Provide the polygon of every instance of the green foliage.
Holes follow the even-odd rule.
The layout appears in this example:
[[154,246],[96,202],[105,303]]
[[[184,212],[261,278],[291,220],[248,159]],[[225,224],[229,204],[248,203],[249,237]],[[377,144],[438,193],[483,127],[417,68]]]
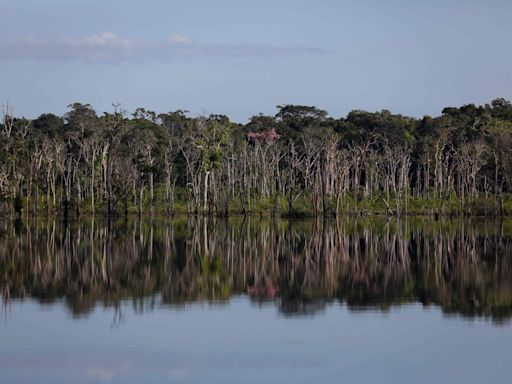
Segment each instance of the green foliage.
[[197,138],[195,144],[201,151],[201,162],[203,171],[208,172],[214,169],[220,169],[221,164],[224,153],[224,146],[228,143],[230,136],[230,126],[225,121],[210,117],[210,119],[204,124],[202,124]]
[[[244,125],[231,122],[227,116],[220,114],[191,118],[184,109],[160,114],[140,107],[129,116],[116,105],[113,112],[98,115],[90,104],[72,103],[63,117],[48,113],[33,120],[6,115],[0,127],[0,198],[6,201],[10,212],[46,207],[48,211],[62,212],[63,200],[85,210],[104,210],[108,201],[118,210],[126,207],[132,213],[138,207],[164,212],[171,211],[188,212],[201,200],[203,213],[277,212],[301,216],[312,215],[322,208],[331,213],[336,209],[347,212],[386,212],[385,196],[391,208],[411,212],[433,212],[487,214],[510,212],[509,196],[512,192],[512,104],[501,97],[483,106],[468,105],[445,108],[440,116],[425,116],[419,120],[385,110],[374,112],[355,110],[342,118],[329,117],[326,111],[313,106],[280,105],[275,116],[255,115]],[[279,134],[267,140],[249,141],[249,133],[264,133],[273,129]],[[397,169],[399,162],[407,163],[402,176]],[[368,180],[377,174],[379,178],[368,188]],[[342,181],[338,176],[345,171],[348,181]],[[397,188],[400,176],[407,181]],[[324,182],[329,185],[322,200]],[[443,180],[433,180],[437,173]]]

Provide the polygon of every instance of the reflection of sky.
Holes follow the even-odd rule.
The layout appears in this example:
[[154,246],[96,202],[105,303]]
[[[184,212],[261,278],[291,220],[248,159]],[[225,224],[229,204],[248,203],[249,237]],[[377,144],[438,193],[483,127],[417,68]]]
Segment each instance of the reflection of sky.
[[43,307],[31,301],[12,303],[7,317],[0,325],[0,382],[13,384],[30,382],[47,383],[212,383],[245,382],[249,383],[374,382],[433,383],[437,382],[492,383],[509,382],[512,377],[510,350],[512,343],[512,326],[497,327],[486,321],[444,317],[438,309],[424,309],[419,305],[398,307],[386,314],[370,311],[355,313],[336,305],[313,317],[286,318],[277,314],[275,307],[251,305],[246,298],[237,297],[226,306],[193,305],[181,310],[159,309],[142,315],[134,313],[129,305],[124,305],[121,323],[112,327],[113,311],[98,308],[87,318],[71,319],[62,305]]

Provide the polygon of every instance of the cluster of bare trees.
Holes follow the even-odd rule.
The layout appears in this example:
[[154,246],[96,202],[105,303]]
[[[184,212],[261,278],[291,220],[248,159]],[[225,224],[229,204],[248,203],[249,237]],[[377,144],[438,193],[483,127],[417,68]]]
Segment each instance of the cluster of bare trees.
[[374,114],[355,110],[344,119],[330,119],[325,112],[312,107],[282,106],[275,117],[257,115],[246,125],[234,124],[224,115],[192,118],[179,111],[159,115],[141,108],[129,117],[117,104],[112,112],[99,117],[91,106],[75,103],[64,117],[45,114],[33,120],[15,117],[11,107],[4,106],[0,137],[0,200],[3,211],[15,213],[42,211],[64,215],[100,212],[109,216],[131,213],[180,212],[226,216],[233,212],[246,214],[264,212],[279,214],[337,215],[341,213],[385,212],[389,215],[401,215],[409,211],[438,214],[449,213],[504,215],[507,209],[506,198],[512,187],[512,105],[499,99],[492,106],[448,109],[438,118],[413,119],[383,111]]
[[253,219],[220,220],[207,218],[183,219],[168,221],[110,222],[94,220],[64,227],[54,221],[31,222],[24,228],[9,225],[3,228],[0,238],[0,287],[5,303],[13,298],[26,297],[41,298],[46,302],[64,297],[75,314],[89,313],[97,303],[117,307],[123,298],[132,298],[137,311],[145,308],[144,303],[179,305],[186,302],[227,300],[233,294],[245,293],[255,300],[275,300],[285,314],[313,312],[335,299],[354,307],[380,307],[418,301],[440,305],[444,311],[469,315],[490,316],[497,320],[512,316],[512,241],[499,223],[471,224],[461,221],[445,222],[386,220],[371,221],[367,219],[326,221],[264,221]]

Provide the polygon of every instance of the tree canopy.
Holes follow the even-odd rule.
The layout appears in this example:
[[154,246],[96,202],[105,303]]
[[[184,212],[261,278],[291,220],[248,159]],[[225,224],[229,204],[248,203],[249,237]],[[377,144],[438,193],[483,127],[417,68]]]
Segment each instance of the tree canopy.
[[226,214],[232,211],[248,213],[256,210],[286,213],[335,214],[341,211],[384,210],[389,214],[405,213],[412,202],[426,202],[417,209],[438,212],[474,212],[492,214],[508,212],[507,199],[512,187],[512,104],[503,98],[498,98],[481,107],[473,104],[444,108],[439,116],[410,117],[384,110],[375,112],[355,110],[340,118],[330,117],[327,112],[314,106],[294,105],[279,105],[274,116],[259,114],[252,116],[246,124],[234,123],[224,114],[191,117],[185,109],[159,113],[140,107],[130,114],[114,104],[112,111],[97,113],[90,104],[72,103],[62,117],[48,112],[32,120],[15,116],[10,106],[4,106],[0,129],[0,199],[6,212],[43,210],[69,215],[71,210],[101,211],[110,214],[159,210],[170,212],[181,209],[188,212]]

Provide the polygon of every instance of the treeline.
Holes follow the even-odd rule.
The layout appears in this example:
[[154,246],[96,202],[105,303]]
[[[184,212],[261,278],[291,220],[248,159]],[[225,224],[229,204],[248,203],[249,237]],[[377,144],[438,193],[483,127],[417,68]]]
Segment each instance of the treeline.
[[245,125],[232,122],[224,115],[191,117],[183,110],[160,114],[140,108],[130,115],[117,106],[100,116],[89,104],[73,103],[65,115],[44,114],[33,120],[14,116],[12,108],[4,105],[0,139],[0,199],[3,211],[14,215],[43,213],[67,216],[85,213],[99,213],[108,215],[178,213],[217,215],[267,213],[278,215],[328,215],[385,212],[390,215],[413,213],[502,216],[512,212],[512,205],[509,198],[512,178],[512,104],[504,99],[497,99],[483,106],[467,105],[457,108],[445,108],[440,116],[418,119],[395,114],[385,110],[378,112],[352,111],[344,118],[335,119],[316,107],[292,105],[279,106],[276,116],[256,115]]

